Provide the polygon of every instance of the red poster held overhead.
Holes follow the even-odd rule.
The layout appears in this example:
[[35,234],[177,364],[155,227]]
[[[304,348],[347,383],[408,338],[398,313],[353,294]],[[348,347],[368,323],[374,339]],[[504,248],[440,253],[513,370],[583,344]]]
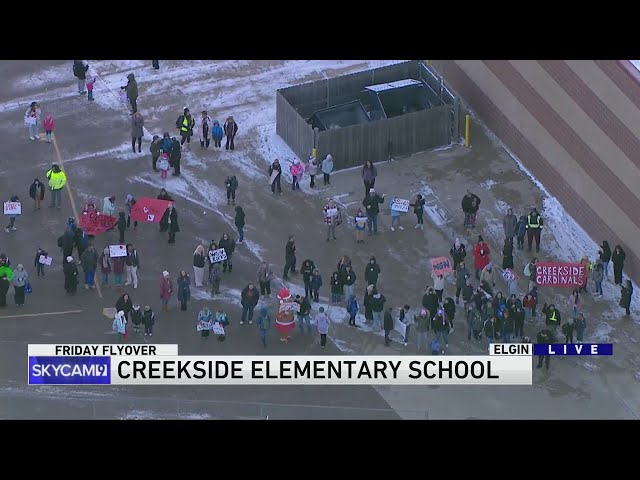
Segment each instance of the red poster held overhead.
[[542,262],[536,262],[536,282],[538,286],[564,287],[569,288],[578,288],[586,285],[588,274],[588,269],[587,265],[576,263]]
[[78,226],[88,235],[97,235],[106,231],[114,227],[117,223],[118,219],[115,217],[99,213],[100,212],[93,212],[89,213],[84,213],[80,215]]
[[135,221],[154,223],[159,223],[163,215],[169,206],[175,202],[144,197],[140,197],[131,208],[131,219]]

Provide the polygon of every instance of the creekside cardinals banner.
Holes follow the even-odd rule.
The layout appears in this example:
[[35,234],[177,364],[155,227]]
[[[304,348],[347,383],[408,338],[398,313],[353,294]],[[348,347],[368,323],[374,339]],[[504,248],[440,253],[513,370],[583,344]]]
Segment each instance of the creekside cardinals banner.
[[131,208],[131,219],[135,221],[154,223],[160,223],[162,217],[169,206],[175,202],[144,197],[140,197]]
[[585,286],[587,281],[588,271],[587,265],[576,263],[542,262],[536,262],[536,282],[538,286],[546,286],[575,288]]
[[79,227],[88,235],[97,235],[106,231],[114,227],[117,223],[117,218],[112,216],[102,214],[98,212],[92,212],[90,213],[83,213],[79,219]]

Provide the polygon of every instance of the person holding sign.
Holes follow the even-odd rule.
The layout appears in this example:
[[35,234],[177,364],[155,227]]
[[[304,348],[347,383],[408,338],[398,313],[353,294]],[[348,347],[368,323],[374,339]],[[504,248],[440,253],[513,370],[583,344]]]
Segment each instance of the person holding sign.
[[281,178],[282,168],[277,158],[269,167],[268,171],[270,178],[270,182],[272,193],[275,194],[276,192],[276,187],[279,194],[282,194],[281,183]]
[[336,226],[342,224],[341,212],[338,206],[334,200],[330,199],[328,203],[323,207],[324,217],[324,221],[327,226],[327,236],[326,241],[329,242],[330,240],[330,236],[332,236],[333,240],[336,240],[335,232]]
[[15,223],[15,219],[21,214],[21,205],[19,197],[17,195],[13,195],[9,201],[4,204],[4,213],[9,217],[9,223],[5,229],[5,232],[16,231]]
[[368,219],[367,218],[362,211],[362,209],[358,209],[355,216],[354,221],[355,228],[356,232],[356,243],[364,243],[364,232],[366,228]]
[[38,246],[35,256],[34,265],[36,268],[36,273],[38,277],[43,276],[44,278],[44,265],[50,265],[52,259],[48,255],[47,251]]
[[391,229],[394,233],[396,227],[403,231],[405,229],[400,224],[400,216],[403,211],[399,209],[402,207],[399,204],[398,200],[402,200],[397,197],[393,197],[390,203],[390,210],[392,222]]

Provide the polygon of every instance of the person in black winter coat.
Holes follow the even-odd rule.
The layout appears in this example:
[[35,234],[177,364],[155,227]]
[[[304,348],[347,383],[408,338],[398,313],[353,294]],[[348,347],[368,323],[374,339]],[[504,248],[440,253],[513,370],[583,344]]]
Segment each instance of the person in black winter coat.
[[449,322],[451,328],[450,332],[453,332],[454,326],[453,321],[455,318],[456,306],[454,301],[452,297],[447,297],[443,304],[443,308],[445,315],[446,320]]
[[311,259],[307,259],[303,261],[300,270],[301,274],[302,272],[305,291],[305,298],[310,297],[313,293],[311,284],[311,280],[313,273],[316,268],[314,263]]
[[171,142],[171,147],[169,153],[169,158],[170,166],[174,168],[173,176],[180,176],[181,154],[181,145],[180,141],[178,141],[176,137],[172,137]]
[[40,205],[44,198],[45,186],[40,182],[38,178],[35,178],[33,183],[30,186],[29,191],[29,195],[34,201],[34,209],[37,210],[41,209]]
[[370,324],[373,322],[373,315],[371,305],[371,301],[372,293],[374,289],[374,285],[369,285],[365,290],[363,301],[363,305],[365,310],[364,314],[365,318],[365,323]]
[[620,245],[616,245],[616,246],[611,256],[611,260],[613,264],[614,276],[614,281],[616,285],[622,284],[623,271],[626,255],[624,251]]
[[165,212],[162,217],[160,223],[160,227],[161,231],[167,231],[169,236],[168,243],[172,244],[175,243],[175,234],[180,231],[178,220],[178,215],[176,210],[174,206],[170,205]]
[[372,256],[369,260],[369,262],[365,268],[364,277],[367,283],[367,286],[370,285],[376,286],[379,276],[381,272],[380,266],[377,264],[376,257]]
[[631,281],[627,279],[625,283],[621,289],[621,298],[619,304],[619,306],[625,309],[625,315],[628,316],[630,315],[630,308],[633,291],[633,285]]
[[235,208],[236,214],[234,220],[235,225],[237,229],[239,236],[238,243],[243,243],[244,239],[245,215],[244,211],[243,211],[242,207],[238,206]]
[[604,273],[605,279],[606,277],[608,281],[608,266],[612,256],[612,252],[610,247],[608,241],[604,240],[601,246],[600,257],[603,263]]
[[293,235],[290,235],[288,239],[287,243],[285,247],[285,264],[283,276],[283,279],[288,279],[289,269],[292,273],[296,274],[296,249],[294,237]]
[[249,324],[252,324],[254,310],[258,303],[260,295],[258,289],[254,285],[252,281],[241,292],[242,318],[241,319],[240,324],[244,324],[244,321],[248,319]]
[[384,195],[380,196],[375,191],[375,189],[371,188],[367,197],[362,201],[362,205],[366,208],[366,212],[368,219],[367,226],[368,224],[368,235],[370,236],[378,233],[377,228],[377,219],[379,212],[379,205],[384,202]]
[[477,211],[479,210],[479,206],[481,202],[480,198],[468,190],[466,194],[463,198],[461,202],[461,206],[463,211],[465,215],[464,220],[464,228],[475,228]]
[[82,94],[86,93],[85,89],[86,79],[86,74],[89,68],[89,64],[85,65],[82,60],[74,60],[73,67],[73,74],[77,79],[78,93]]
[[227,259],[223,261],[223,273],[227,272],[232,273],[233,265],[232,261],[236,246],[236,242],[232,237],[225,233],[220,240],[218,244],[218,248],[224,248],[227,256]]
[[330,280],[331,294],[331,300],[332,304],[339,304],[341,301],[343,287],[339,277],[339,274],[336,270],[332,275]]
[[164,188],[163,187],[160,191],[159,195],[157,197],[158,200],[164,200],[172,202],[174,201],[172,197],[168,194]]
[[384,315],[383,324],[385,339],[385,346],[389,347],[390,341],[390,333],[393,329],[394,325],[394,320],[392,314],[392,307],[388,307]]
[[450,254],[452,258],[452,264],[455,272],[460,264],[465,258],[467,253],[465,245],[461,243],[460,239],[456,237],[454,244],[450,250]]
[[527,226],[527,219],[525,215],[521,215],[516,225],[517,247],[521,251],[524,247],[524,243],[526,234]]
[[119,212],[119,216],[117,224],[117,226],[119,233],[119,244],[125,244],[125,232],[127,227],[127,223],[126,219],[125,214],[124,212]]
[[116,311],[123,311],[125,315],[125,318],[128,322],[130,313],[133,308],[133,303],[128,293],[123,293],[118,299],[115,305]]
[[514,321],[514,334],[515,338],[523,338],[524,334],[525,312],[521,305],[510,315]]
[[62,236],[58,238],[58,247],[62,248],[63,259],[63,263],[66,258],[72,255],[75,244],[74,238],[74,234],[67,230]]
[[423,296],[422,301],[422,306],[429,311],[432,319],[437,312],[438,308],[438,301],[437,296],[432,286],[428,288]]
[[238,126],[233,117],[231,116],[226,119],[226,120],[223,126],[223,129],[226,136],[227,137],[225,149],[233,151],[235,147],[234,144],[234,140],[238,130]]
[[152,169],[154,172],[158,172],[157,166],[157,162],[161,154],[162,147],[162,143],[163,139],[157,135],[154,135],[150,147],[150,152],[152,156]]
[[225,182],[227,202],[228,205],[232,203],[235,205],[236,193],[238,186],[238,181],[235,175],[227,176]]
[[[272,194],[276,194],[276,187],[278,193],[282,194],[281,184],[282,168],[277,158],[269,167],[268,171],[269,177],[274,179],[271,183]],[[278,172],[274,177],[273,172]]]
[[414,212],[417,218],[417,223],[414,229],[423,229],[424,227],[423,217],[424,211],[425,200],[421,194],[417,194],[415,202],[410,204],[411,207],[414,207]]
[[63,266],[63,271],[65,279],[64,287],[67,294],[71,295],[75,295],[77,291],[78,279],[78,271],[77,266],[74,261],[72,257],[67,257]]
[[146,336],[153,336],[153,326],[155,322],[155,315],[149,306],[145,306],[143,314],[144,334]]
[[513,252],[513,243],[509,239],[505,239],[505,241],[502,252],[503,256],[502,269],[514,269]]
[[[550,344],[554,343],[554,336],[553,332],[546,328],[538,332],[537,339],[536,343],[541,344]],[[543,361],[544,359],[546,369],[548,370],[550,361],[550,355],[538,355],[538,363],[537,367],[538,369],[542,368]]]

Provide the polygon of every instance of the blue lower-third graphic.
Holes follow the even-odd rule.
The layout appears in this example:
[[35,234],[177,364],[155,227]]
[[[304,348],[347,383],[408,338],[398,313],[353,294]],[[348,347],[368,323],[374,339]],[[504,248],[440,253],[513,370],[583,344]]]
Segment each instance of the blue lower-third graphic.
[[84,385],[107,384],[111,384],[111,372],[110,357],[41,357],[29,356],[29,385]]

